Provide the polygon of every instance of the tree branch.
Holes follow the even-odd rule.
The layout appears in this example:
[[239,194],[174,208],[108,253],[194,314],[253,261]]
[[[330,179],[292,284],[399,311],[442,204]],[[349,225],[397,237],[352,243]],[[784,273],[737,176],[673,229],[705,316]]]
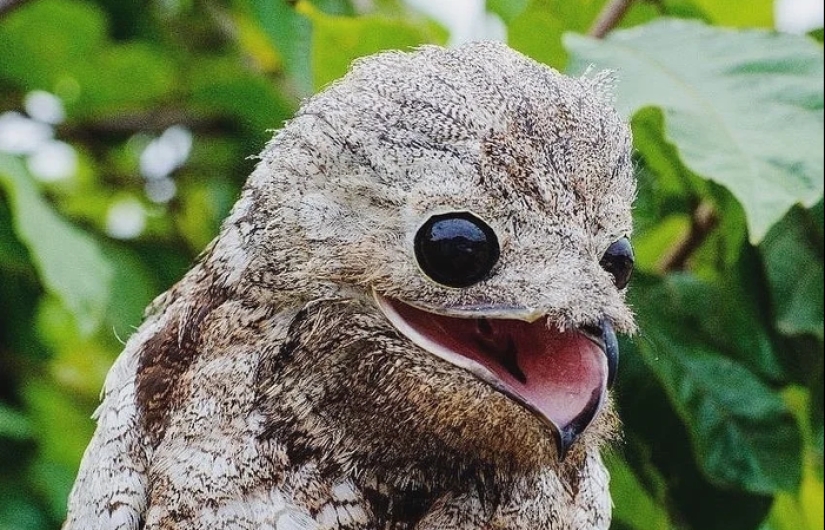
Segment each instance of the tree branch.
[[593,25],[587,33],[592,37],[600,39],[605,37],[612,29],[616,27],[629,9],[634,0],[612,0],[605,5]]
[[160,132],[174,125],[181,125],[193,130],[206,130],[226,128],[228,121],[216,116],[195,116],[181,109],[173,108],[162,108],[145,112],[125,113],[111,117],[87,121],[74,125],[62,125],[57,128],[60,135],[72,137],[85,133],[102,135],[123,134],[129,134],[142,131]]
[[655,269],[662,274],[684,269],[687,261],[691,256],[702,244],[718,223],[718,215],[711,202],[703,201],[697,206],[692,215],[690,229],[660,260]]

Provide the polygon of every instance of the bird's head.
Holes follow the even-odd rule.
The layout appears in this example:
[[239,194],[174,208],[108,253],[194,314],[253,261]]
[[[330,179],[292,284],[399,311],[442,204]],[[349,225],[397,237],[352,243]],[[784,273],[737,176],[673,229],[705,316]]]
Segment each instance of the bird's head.
[[597,443],[609,429],[604,411],[617,360],[616,332],[630,332],[635,327],[623,293],[634,261],[628,240],[634,191],[629,130],[611,106],[607,76],[569,78],[496,43],[479,43],[448,50],[428,46],[412,53],[385,53],[357,62],[347,76],[310,100],[267,147],[214,251],[228,266],[225,280],[261,303],[283,308],[305,307],[286,334],[294,335],[288,359],[279,361],[262,384],[263,398],[303,403],[301,410],[272,405],[272,415],[293,416],[292,427],[328,446],[345,444],[349,455],[381,443],[388,462],[426,473],[425,459],[457,469],[486,464],[515,466],[558,465],[560,457]]

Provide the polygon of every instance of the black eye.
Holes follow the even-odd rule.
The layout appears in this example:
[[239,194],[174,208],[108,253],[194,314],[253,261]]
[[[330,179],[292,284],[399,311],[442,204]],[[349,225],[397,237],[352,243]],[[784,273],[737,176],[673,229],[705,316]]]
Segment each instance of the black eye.
[[500,248],[494,231],[483,221],[469,213],[462,212],[431,216],[418,231],[414,241],[415,256],[422,271],[434,281],[449,287],[467,287],[480,281],[488,275],[499,258]]
[[600,261],[600,265],[613,276],[616,287],[622,289],[627,286],[633,272],[634,258],[633,250],[630,242],[625,236],[610,245]]

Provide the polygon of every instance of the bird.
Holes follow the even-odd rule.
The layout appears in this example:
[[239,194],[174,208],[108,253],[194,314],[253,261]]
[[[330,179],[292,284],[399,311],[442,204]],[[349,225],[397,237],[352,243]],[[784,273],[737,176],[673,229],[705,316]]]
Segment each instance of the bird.
[[631,209],[635,191],[630,128],[615,109],[614,73],[590,71],[572,78],[496,42],[476,42],[453,48],[426,46],[404,51],[387,51],[355,61],[345,76],[306,101],[265,146],[219,233],[180,281],[154,300],[107,376],[93,434],[70,495],[64,530],[259,530],[552,530],[607,529],[611,519],[610,479],[601,454],[619,438],[620,424],[611,395],[619,357],[617,334],[633,334],[637,328],[625,294],[633,268]]

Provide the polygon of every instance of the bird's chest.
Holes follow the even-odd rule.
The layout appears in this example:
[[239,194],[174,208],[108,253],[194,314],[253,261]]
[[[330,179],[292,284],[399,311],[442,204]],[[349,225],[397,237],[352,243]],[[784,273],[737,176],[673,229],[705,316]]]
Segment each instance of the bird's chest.
[[[537,496],[526,497],[519,495],[506,502],[499,503],[482,500],[474,493],[447,492],[438,494],[409,493],[393,496],[381,495],[371,489],[357,487],[350,479],[327,485],[315,474],[315,470],[308,468],[298,473],[305,475],[297,480],[308,486],[307,476],[314,475],[317,485],[303,490],[293,500],[297,505],[301,505],[313,519],[312,530],[599,530],[608,528],[609,520],[604,518],[602,509],[597,505],[571,505],[560,512],[551,500],[543,498],[540,490]],[[310,491],[320,495],[311,499]]]

